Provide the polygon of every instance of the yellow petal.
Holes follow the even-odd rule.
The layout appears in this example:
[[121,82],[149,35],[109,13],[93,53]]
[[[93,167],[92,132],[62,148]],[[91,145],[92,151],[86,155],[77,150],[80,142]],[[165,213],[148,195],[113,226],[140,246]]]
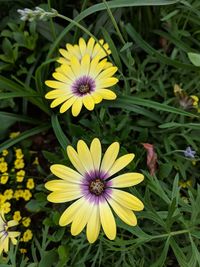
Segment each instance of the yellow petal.
[[[60,164],[55,164],[50,167],[51,172],[56,176],[70,183],[80,183],[83,178],[83,176],[79,173],[68,167]],[[68,153],[69,159],[70,157]]]
[[86,172],[86,171],[81,162],[77,153],[72,146],[68,146],[67,149],[67,153],[70,160],[73,165],[78,171],[80,173],[84,175]]
[[87,223],[91,215],[91,214],[93,207],[94,204],[93,203],[86,200],[85,201],[81,207],[81,208],[78,213],[76,213],[72,222],[71,229],[71,234],[75,236],[77,235],[83,230]]
[[98,86],[103,87],[101,88],[105,88],[110,87],[116,84],[119,80],[117,78],[113,77],[108,78],[104,79],[103,78],[101,79],[100,80],[98,76]]
[[79,41],[79,48],[82,56],[84,56],[86,51],[86,43],[84,39],[82,38],[80,38]]
[[142,174],[138,173],[125,173],[127,174],[123,174],[118,176],[111,180],[112,184],[111,188],[112,187],[122,188],[125,187],[129,187],[137,184],[144,180],[144,176]]
[[[13,239],[16,237],[18,237],[20,234],[20,232],[14,231],[9,231],[8,234],[9,237]],[[16,241],[17,241],[17,240],[16,239]]]
[[102,160],[101,167],[101,171],[103,171],[107,173],[114,163],[118,155],[119,151],[119,149],[120,147],[118,142],[115,142],[111,144],[106,151]]
[[65,58],[69,60],[70,59],[70,55],[68,51],[64,49],[59,49],[60,54]]
[[72,106],[75,101],[76,101],[77,97],[72,97],[63,104],[62,105],[60,109],[60,113],[64,113],[65,112]]
[[87,224],[86,232],[87,238],[89,242],[90,243],[94,243],[98,237],[99,236],[100,228],[100,222],[99,209],[98,205],[94,205],[92,212]]
[[109,68],[108,68],[100,73],[98,77],[99,81],[101,79],[105,79],[112,76],[117,70],[119,68],[115,67],[111,67]]
[[72,82],[71,79],[70,79],[66,76],[59,72],[54,72],[52,75],[54,79],[55,79],[68,85],[69,86],[71,86]]
[[68,190],[70,189],[61,191],[59,190],[60,191],[55,191],[51,193],[47,196],[47,200],[54,203],[62,203],[74,200],[81,197],[83,194],[79,188],[76,189],[78,190]]
[[14,220],[11,220],[7,222],[8,227],[12,227],[18,225],[18,222]]
[[52,80],[49,80],[45,81],[45,84],[49,87],[57,89],[68,89],[69,88],[65,83],[57,81]]
[[112,100],[116,99],[117,96],[116,95],[113,91],[106,89],[101,89],[97,91],[99,92],[98,93],[103,97],[101,98],[108,100]]
[[66,93],[68,94],[64,94],[61,96],[52,101],[51,105],[49,106],[52,108],[53,108],[61,104],[72,97],[73,95],[70,93]]
[[72,106],[72,114],[74,117],[78,116],[82,108],[82,103],[83,105],[82,100],[81,98],[77,98],[73,105]]
[[102,96],[96,92],[92,93],[91,95],[93,99],[95,104],[97,104],[101,102],[102,100]]
[[72,81],[74,81],[76,78],[75,74],[73,73],[72,69],[69,65],[65,64],[62,64],[60,68],[62,73],[66,76]]
[[48,99],[54,99],[59,97],[64,95],[62,94],[66,94],[70,93],[69,89],[63,89],[65,90],[61,89],[55,89],[57,90],[52,90],[45,95],[45,98]]
[[122,206],[118,203],[112,199],[108,199],[108,201],[111,206],[115,212],[119,217],[119,218],[127,224],[133,226],[137,225],[137,219],[135,215],[131,210],[126,208]]
[[84,198],[80,198],[80,199],[76,201],[65,210],[61,216],[59,221],[59,225],[61,226],[65,226],[73,221],[73,219],[76,213],[80,210],[82,206],[85,201],[85,199]]
[[73,56],[77,57],[79,59],[81,57],[80,50],[78,45],[74,45],[74,46],[70,44],[66,44],[66,47],[70,54]]
[[[103,70],[106,63],[107,62],[102,61],[98,62],[99,61],[94,61],[93,65],[91,61],[91,63],[90,67],[89,76],[90,76],[94,79],[96,79],[96,78],[102,70]],[[96,63],[96,65],[94,68],[94,63]],[[103,83],[103,81],[100,80],[99,81],[100,84],[100,81]],[[98,57],[97,59],[99,59]]]
[[102,226],[103,229],[106,235],[110,240],[114,240],[116,236],[116,223],[112,212],[107,202],[108,201],[104,201],[99,203],[100,217],[101,222]]
[[94,171],[94,167],[92,157],[89,149],[85,142],[83,140],[79,140],[77,146],[77,150],[79,158],[82,164],[87,172],[87,173],[91,173],[89,172]]
[[94,101],[90,94],[88,94],[84,96],[83,99],[83,103],[86,108],[90,111],[92,111],[94,108]]
[[109,176],[111,176],[121,170],[125,167],[134,159],[135,155],[131,153],[129,154],[125,154],[127,155],[122,156],[115,161],[113,165],[109,171]]
[[95,42],[95,39],[92,37],[91,37],[88,42],[87,45],[86,53],[88,53],[91,57],[92,54]]
[[[59,63],[62,64],[68,64],[71,62],[65,58],[61,57],[59,58],[57,59],[59,60],[55,60]],[[57,71],[57,70],[56,69],[56,71]]]
[[94,138],[91,144],[90,149],[91,154],[93,162],[94,168],[95,170],[99,170],[101,159],[102,150],[101,149],[101,144],[98,138]]
[[78,78],[80,75],[80,66],[81,68],[79,61],[76,57],[72,57],[71,60],[71,68],[76,78]]
[[68,182],[64,180],[51,180],[53,181],[49,181],[45,183],[45,188],[51,191],[67,190],[71,189],[73,190],[81,187],[79,185],[78,183],[72,183],[74,182],[72,179],[72,182]]
[[90,64],[90,58],[89,54],[85,54],[82,59],[81,62],[81,64],[80,75],[84,76],[85,75],[87,76],[89,72]]
[[112,198],[122,205],[123,206],[127,208],[135,211],[139,211],[143,210],[144,206],[142,202],[136,197],[131,194],[120,190],[114,189],[112,191]]

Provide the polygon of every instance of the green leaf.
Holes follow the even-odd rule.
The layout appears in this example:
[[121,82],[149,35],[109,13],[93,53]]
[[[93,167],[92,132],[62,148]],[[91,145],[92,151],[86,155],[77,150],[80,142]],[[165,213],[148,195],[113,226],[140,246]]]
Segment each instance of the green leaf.
[[153,267],[160,267],[164,266],[167,256],[169,248],[169,242],[170,238],[169,236],[165,243],[164,248],[162,250],[162,254],[161,252],[160,256],[156,262],[155,262],[150,266]]
[[174,238],[172,236],[170,240],[170,245],[175,255],[178,262],[181,267],[188,267],[188,264],[185,256],[183,252],[176,242]]
[[196,67],[200,67],[200,54],[191,52],[190,53],[189,51],[188,56],[193,65],[198,66]]

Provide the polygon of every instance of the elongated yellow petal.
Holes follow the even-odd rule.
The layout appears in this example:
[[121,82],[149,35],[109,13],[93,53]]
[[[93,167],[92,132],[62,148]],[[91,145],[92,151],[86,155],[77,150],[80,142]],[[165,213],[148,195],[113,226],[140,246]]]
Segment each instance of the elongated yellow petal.
[[72,108],[72,114],[74,117],[78,116],[82,108],[83,102],[82,104],[82,99],[81,98],[77,98],[75,102],[73,103]]
[[49,181],[45,184],[45,188],[51,191],[68,190],[72,190],[80,188],[80,185],[78,183],[74,183],[73,179],[72,182],[68,182],[64,180],[51,180],[53,181]]
[[77,146],[77,150],[79,158],[82,164],[87,172],[87,173],[91,173],[89,172],[94,171],[94,167],[92,157],[89,149],[85,142],[83,140],[79,140]]
[[91,214],[93,207],[94,204],[89,202],[90,201],[85,200],[84,204],[82,205],[80,210],[79,211],[74,217],[74,218],[72,222],[71,229],[71,234],[75,236],[77,235],[83,230],[87,223],[91,215]]
[[74,45],[74,46],[70,44],[67,44],[66,47],[70,54],[73,56],[77,57],[79,60],[81,56],[80,50],[78,45]]
[[118,176],[111,180],[112,181],[112,185],[111,187],[123,188],[124,187],[129,187],[137,184],[144,180],[144,176],[142,174],[138,173],[125,173],[127,174],[123,174]]
[[71,67],[67,64],[62,64],[64,65],[61,65],[60,69],[62,70],[60,72],[64,74],[66,76],[72,81],[74,81],[76,78],[75,74],[73,72]]
[[93,99],[95,104],[97,104],[101,102],[102,100],[102,96],[97,92],[92,93],[91,95]]
[[82,38],[80,38],[79,41],[79,48],[82,56],[84,56],[86,51],[86,43],[84,39]]
[[88,42],[87,45],[86,53],[87,53],[91,56],[92,56],[93,48],[94,48],[95,40],[93,37],[91,37]]
[[73,183],[80,183],[83,178],[83,176],[79,173],[68,167],[64,165],[58,164],[52,164],[50,168],[51,172],[56,176],[66,181],[66,182]]
[[99,209],[98,205],[94,205],[93,207],[91,216],[89,218],[87,225],[86,232],[87,238],[89,242],[90,243],[94,243],[98,237],[99,236],[100,228],[100,222]]
[[117,96],[116,95],[113,91],[106,89],[101,89],[97,91],[99,92],[98,93],[103,97],[101,98],[108,100],[112,100],[116,99]]
[[71,57],[68,51],[64,49],[59,49],[60,54],[65,58],[68,60],[70,60],[70,56]]
[[70,61],[63,57],[59,57],[56,61],[61,64],[69,64],[70,62]]
[[70,90],[68,89],[63,89],[65,90],[61,89],[55,89],[57,90],[53,90],[47,93],[45,96],[46,99],[54,99],[64,95],[70,93]]
[[11,220],[7,222],[8,227],[12,227],[18,225],[18,222],[14,220]]
[[66,93],[68,94],[64,94],[61,96],[52,101],[51,105],[49,106],[52,108],[53,108],[59,105],[69,99],[73,96],[71,93]]
[[135,215],[132,210],[128,209],[123,206],[122,206],[114,200],[111,198],[109,199],[108,200],[108,201],[111,206],[115,212],[119,217],[119,218],[127,224],[133,226],[137,225],[137,219]]
[[46,82],[45,80],[45,84],[49,87],[57,89],[69,89],[69,88],[65,83],[58,81],[51,80],[47,80]]
[[74,200],[78,198],[82,197],[83,193],[77,188],[77,190],[71,190],[55,191],[51,193],[47,196],[47,200],[54,203],[62,203]]
[[85,76],[83,75],[87,76],[89,72],[90,66],[90,58],[89,54],[85,54],[82,59],[81,62],[80,75]]
[[61,216],[59,221],[59,225],[61,226],[65,226],[72,222],[75,215],[81,208],[85,201],[85,199],[84,198],[80,198],[80,199],[76,201],[65,210]]
[[54,79],[55,79],[68,85],[69,86],[71,86],[72,81],[65,75],[61,74],[63,73],[58,72],[54,72],[52,75]]
[[114,85],[118,82],[118,79],[114,77],[112,77],[104,79],[99,79],[99,76],[98,78],[98,86],[102,87],[100,88],[105,88],[110,87]]
[[114,189],[112,191],[112,198],[122,205],[123,206],[127,208],[135,211],[139,211],[143,210],[144,206],[142,202],[136,197],[131,194],[120,190]]
[[[15,239],[14,238],[19,236],[20,234],[20,232],[14,231],[9,231],[8,234],[9,238]],[[17,240],[16,239],[16,241],[17,241]]]
[[115,67],[111,67],[109,68],[108,68],[103,71],[102,71],[98,76],[99,81],[101,79],[107,79],[107,78],[112,76],[117,70],[119,68]]
[[109,171],[109,176],[111,176],[121,170],[125,167],[134,159],[135,155],[131,153],[129,154],[125,154],[127,155],[122,156],[115,161],[113,165]]
[[[98,76],[101,71],[103,70],[106,63],[107,62],[101,61],[94,67],[96,68],[94,68],[92,63],[90,67],[89,76],[90,76],[94,79]],[[98,80],[99,85],[101,82],[101,80]],[[102,82],[103,84],[103,81]]]
[[72,97],[63,104],[62,105],[60,109],[60,113],[64,113],[65,112],[72,106],[75,101],[76,101],[77,97]]
[[80,65],[79,61],[76,57],[72,57],[71,60],[71,68],[73,72],[76,77],[76,78],[80,76]]
[[83,97],[83,103],[86,108],[91,111],[92,110],[94,109],[94,101],[90,94],[87,94],[87,95]]
[[98,138],[94,138],[91,144],[90,149],[91,154],[93,162],[94,168],[95,170],[99,170],[101,159],[102,150],[101,148],[101,144]]
[[114,240],[116,236],[116,223],[112,212],[107,202],[108,201],[104,201],[99,203],[100,217],[101,222],[102,226],[103,229],[106,235],[110,240]]
[[119,151],[119,147],[120,147],[118,142],[115,142],[111,144],[106,151],[102,160],[101,167],[101,171],[103,171],[107,173],[114,163],[118,155]]
[[86,172],[86,171],[81,162],[77,153],[72,146],[68,146],[67,149],[67,153],[70,160],[73,165],[78,171],[80,173],[84,175]]

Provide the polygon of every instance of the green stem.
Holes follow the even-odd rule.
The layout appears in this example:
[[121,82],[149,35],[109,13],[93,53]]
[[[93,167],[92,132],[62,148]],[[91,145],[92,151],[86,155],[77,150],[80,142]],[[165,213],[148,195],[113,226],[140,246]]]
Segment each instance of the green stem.
[[182,230],[180,230],[164,234],[159,235],[152,237],[152,239],[156,239],[168,237],[173,236],[180,235],[181,234],[190,233],[190,230],[186,229]]
[[[50,18],[50,26],[54,40],[56,39],[56,34],[54,25],[53,20],[54,19]],[[51,4],[50,0],[48,0],[48,6],[50,12],[51,10]]]
[[109,15],[115,29],[123,45],[127,44],[126,43],[121,33],[119,28],[113,15],[106,1],[107,0],[103,0],[104,5],[105,4],[108,14]]

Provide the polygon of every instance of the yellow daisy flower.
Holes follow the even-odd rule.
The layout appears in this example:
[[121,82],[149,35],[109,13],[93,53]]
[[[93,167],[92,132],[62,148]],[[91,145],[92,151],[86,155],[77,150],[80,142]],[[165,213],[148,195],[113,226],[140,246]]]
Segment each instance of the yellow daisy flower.
[[94,109],[95,104],[99,103],[104,99],[109,100],[113,100],[116,98],[116,94],[112,91],[106,88],[115,85],[118,81],[118,79],[111,76],[117,71],[117,67],[111,66],[113,65],[107,67],[107,62],[106,58],[100,61],[98,57],[96,57],[90,61],[90,54],[85,54],[82,59],[80,63],[76,57],[71,57],[71,66],[64,64],[59,67],[53,74],[53,76],[57,81],[52,80],[48,80],[44,83],[48,86],[55,89],[46,94],[45,98],[54,100],[51,104],[51,109],[61,104],[60,113],[65,113],[71,106],[73,116],[78,116],[81,110],[83,105],[90,111]]
[[12,231],[8,231],[9,228],[17,225],[18,223],[18,222],[13,220],[6,222],[3,211],[0,211],[0,255],[1,255],[3,251],[7,253],[9,249],[9,239],[11,239],[11,243],[12,241],[13,245],[15,245],[17,244],[17,240],[16,237],[20,235],[20,232]]
[[99,59],[101,59],[111,54],[111,52],[107,43],[106,42],[105,44],[103,39],[99,40],[99,43],[96,43],[95,39],[91,37],[88,41],[87,44],[83,38],[80,38],[79,41],[79,45],[76,45],[66,44],[66,49],[59,49],[60,54],[64,57],[61,57],[56,61],[62,64],[69,64],[71,63],[71,59],[74,55],[79,61],[87,54],[89,54],[91,60],[92,59],[95,57],[99,57]]
[[51,166],[51,172],[62,180],[48,181],[44,186],[53,192],[48,195],[48,201],[56,203],[61,203],[76,200],[73,204],[68,207],[61,216],[59,222],[60,226],[65,226],[71,223],[71,231],[72,235],[76,236],[86,227],[87,240],[91,243],[95,242],[98,237],[101,225],[106,235],[110,240],[114,240],[116,236],[116,223],[111,209],[126,223],[132,226],[137,225],[137,219],[133,211],[140,211],[144,208],[143,204],[138,198],[127,192],[122,191],[117,188],[121,188],[135,185],[141,182],[144,178],[143,174],[133,172],[120,175],[113,178],[112,176],[130,163],[134,159],[134,154],[127,154],[117,159],[119,148],[119,143],[115,142],[108,147],[102,159],[101,144],[98,138],[94,138],[89,149],[85,142],[80,140],[77,145],[77,153],[72,146],[67,146],[67,153],[71,162],[77,171],[63,165],[57,164]]

